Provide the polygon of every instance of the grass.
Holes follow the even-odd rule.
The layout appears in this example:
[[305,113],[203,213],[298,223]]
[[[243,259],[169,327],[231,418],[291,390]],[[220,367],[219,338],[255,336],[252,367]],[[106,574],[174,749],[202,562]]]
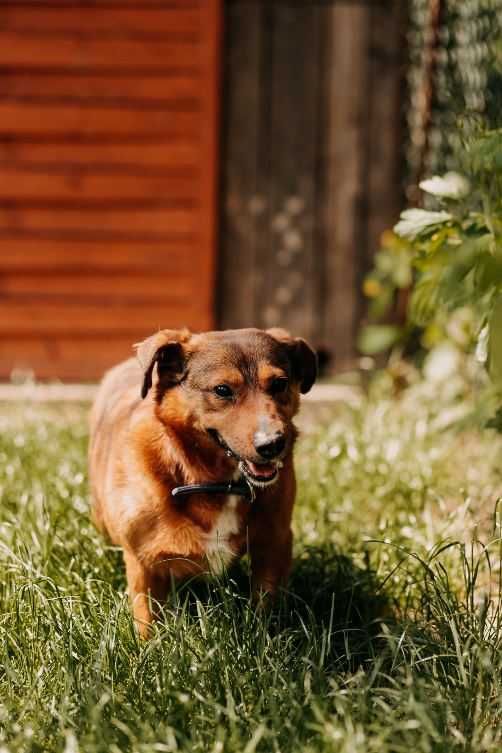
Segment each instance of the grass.
[[494,753],[502,749],[502,671],[501,548],[497,501],[502,489],[501,440],[490,432],[480,433],[468,425],[459,431],[457,418],[471,402],[463,387],[450,382],[441,385],[415,384],[397,401],[380,385],[359,409],[347,408],[322,416],[326,427],[308,431],[298,447],[299,496],[295,515],[296,557],[288,593],[269,617],[256,616],[247,599],[245,566],[218,583],[192,584],[171,595],[154,639],[143,645],[137,640],[128,611],[120,553],[107,545],[89,523],[86,478],[86,427],[83,407],[6,409],[0,427],[0,634],[0,753],[58,752],[183,751],[211,753],[298,752],[381,753],[463,751]]

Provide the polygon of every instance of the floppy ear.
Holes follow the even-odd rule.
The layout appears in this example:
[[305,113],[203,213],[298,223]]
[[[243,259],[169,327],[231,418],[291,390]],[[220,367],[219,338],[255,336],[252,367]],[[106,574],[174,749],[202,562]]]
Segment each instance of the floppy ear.
[[287,346],[294,376],[300,384],[300,390],[302,394],[309,392],[317,377],[318,373],[318,361],[317,354],[305,340],[301,338],[292,338],[290,334],[285,330],[280,328],[267,329],[267,333]]
[[168,387],[179,383],[185,371],[185,356],[184,345],[190,338],[190,332],[186,330],[179,331],[173,330],[163,330],[135,345],[138,360],[144,371],[144,377],[140,397],[145,398],[152,385],[152,375],[155,364],[157,364],[157,371],[159,379],[166,380]]
[[293,358],[296,370],[300,377],[300,390],[302,394],[309,392],[316,380],[318,373],[318,359],[316,353],[304,339],[300,338],[296,338]]

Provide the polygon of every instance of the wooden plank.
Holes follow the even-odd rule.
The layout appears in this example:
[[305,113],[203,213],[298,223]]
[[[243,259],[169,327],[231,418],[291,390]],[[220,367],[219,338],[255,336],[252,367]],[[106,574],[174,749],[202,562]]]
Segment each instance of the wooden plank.
[[219,269],[218,324],[221,328],[235,328],[256,325],[256,300],[255,292],[257,271],[257,222],[265,207],[266,199],[258,182],[258,146],[260,117],[263,106],[260,72],[263,38],[262,16],[263,8],[261,3],[254,4],[235,2],[228,5],[226,12],[226,42],[224,68],[226,94],[222,121],[223,167],[223,219]]
[[120,39],[102,39],[91,37],[53,39],[41,36],[35,32],[31,34],[0,30],[0,65],[4,66],[57,67],[99,69],[114,70],[126,67],[138,70],[159,69],[170,69],[178,71],[198,71],[199,42]]
[[78,209],[56,208],[49,206],[45,208],[33,208],[13,205],[8,207],[0,205],[0,231],[24,230],[33,232],[47,230],[72,231],[79,230],[88,233],[118,233],[132,237],[138,234],[164,234],[189,236],[198,232],[200,220],[199,213],[193,209],[149,208],[108,209],[101,211],[83,206]]
[[[59,142],[53,140],[32,142],[19,140],[11,140],[0,142],[0,162],[43,166],[47,169],[53,169],[64,166],[78,166],[103,172],[127,171],[138,174],[143,172],[164,174],[167,170],[193,168],[197,166],[200,158],[200,148],[197,142],[177,139],[169,140],[163,135],[144,140],[138,139],[132,143],[125,142],[119,138],[111,141],[107,139],[100,143],[93,140],[69,139],[67,133],[61,133],[63,140]],[[132,134],[133,140],[137,134]]]
[[82,334],[120,332],[128,332],[138,328],[138,315],[145,332],[154,331],[164,326],[181,327],[185,325],[195,327],[200,326],[200,322],[207,322],[207,313],[198,303],[197,298],[192,299],[181,307],[176,299],[170,300],[167,296],[163,304],[142,302],[139,309],[128,302],[112,301],[106,296],[99,302],[85,303],[78,299],[71,304],[66,301],[30,301],[0,298],[0,338],[5,336],[42,334],[56,336],[60,334],[73,332]]
[[109,242],[101,240],[86,240],[75,235],[70,238],[44,237],[23,235],[19,236],[1,234],[0,239],[0,256],[2,272],[16,271],[23,274],[26,270],[41,271],[51,270],[57,273],[71,270],[78,273],[87,273],[93,270],[99,270],[101,274],[108,272],[115,274],[121,271],[140,272],[148,268],[163,274],[166,269],[177,275],[195,268],[203,251],[198,243],[176,239],[170,242],[164,240],[160,243],[147,243],[135,241]]
[[[225,215],[221,289],[222,310],[220,316],[221,326],[282,325],[312,339],[319,331],[320,289],[321,285],[320,250],[317,234],[317,211],[320,85],[320,10],[317,4],[251,4],[244,2],[231,3],[227,28],[227,92],[225,145]],[[232,263],[237,256],[240,264]]]
[[379,247],[379,240],[382,232],[396,223],[403,203],[403,144],[404,116],[403,111],[406,39],[406,9],[399,0],[391,0],[384,6],[377,4],[371,9],[371,43],[369,100],[368,169],[368,209],[367,252],[363,261],[362,273],[368,271],[372,263],[372,257]]
[[[9,380],[14,369],[18,378],[23,375],[41,380],[53,379],[82,382],[98,380],[107,369],[123,360],[134,356],[133,345],[153,333],[156,328],[138,326],[126,332],[109,331],[90,335],[85,333],[73,332],[68,335],[46,335],[39,333],[35,337],[23,334],[0,336],[0,380]],[[202,319],[194,319],[193,329],[202,330],[207,328]],[[185,326],[165,321],[165,326],[171,328]]]
[[0,379],[9,380],[14,370],[20,375],[33,376],[37,379],[52,379],[76,381],[86,381],[99,379],[107,368],[133,355],[133,343],[140,341],[150,332],[140,329],[126,334],[120,335],[111,331],[99,337],[80,337],[73,334],[69,337],[40,336],[34,337],[0,337]]
[[200,49],[200,60],[206,74],[206,84],[202,89],[201,113],[203,126],[201,130],[201,169],[200,194],[201,200],[199,230],[201,246],[204,250],[197,273],[198,279],[203,281],[198,290],[198,301],[206,317],[206,321],[210,323],[210,328],[214,327],[215,315],[215,296],[218,228],[217,224],[219,189],[218,163],[219,159],[219,120],[221,87],[220,78],[220,51],[222,35],[222,0],[206,0],[204,7],[203,25],[206,30],[205,42]]
[[158,35],[192,35],[200,29],[200,13],[197,9],[177,6],[141,8],[137,2],[135,7],[125,7],[94,5],[85,6],[72,4],[60,7],[48,3],[41,6],[26,4],[20,5],[9,2],[0,6],[0,30],[41,33],[90,34],[94,36],[110,32],[117,36],[127,33],[138,34],[146,32]]
[[44,105],[40,103],[32,103],[1,100],[0,105],[0,139],[4,134],[29,135],[33,137],[49,134],[54,137],[59,135],[66,137],[70,135],[115,136],[130,134],[137,138],[146,135],[167,138],[174,137],[195,138],[201,130],[201,118],[199,112],[161,109],[157,110],[127,109],[120,107],[84,107],[73,104],[65,105]]
[[[137,8],[139,0],[8,0],[9,4],[17,7],[36,6],[60,8],[73,7],[82,9],[93,8],[117,7],[130,8],[128,7]],[[199,8],[206,0],[141,0],[141,8],[144,10],[173,8],[194,9]]]
[[326,167],[325,225],[326,229],[325,263],[326,297],[323,314],[322,338],[335,355],[337,368],[344,368],[352,364],[356,334],[360,315],[360,272],[359,255],[365,246],[366,154],[368,123],[368,61],[370,18],[370,7],[349,3],[344,3],[324,8],[325,28],[329,29],[330,43],[328,54],[330,76],[326,82],[327,126],[326,153],[322,162]]
[[132,75],[106,74],[97,75],[86,72],[73,71],[69,73],[65,68],[47,71],[33,70],[28,71],[24,68],[0,68],[0,97],[21,98],[37,97],[42,98],[58,98],[72,96],[76,103],[81,99],[84,103],[91,98],[120,101],[149,104],[153,103],[163,107],[176,100],[194,100],[200,96],[202,81],[200,75],[162,74],[157,75],[149,74]]
[[[84,111],[88,109],[97,108],[104,110],[138,111],[147,113],[166,112],[190,112],[199,111],[200,107],[199,98],[181,99],[162,95],[167,93],[159,87],[159,99],[151,101],[128,97],[118,97],[114,96],[107,98],[97,97],[83,97],[79,94],[69,93],[62,96],[41,96],[37,94],[30,96],[6,96],[0,100],[5,103],[25,105],[33,105],[43,107],[51,107],[80,108]],[[78,81],[73,85],[78,89]]]
[[265,130],[261,137],[266,146],[263,176],[263,186],[269,198],[269,213],[259,246],[258,267],[263,270],[257,292],[258,322],[263,326],[282,326],[312,340],[319,330],[320,270],[317,263],[317,206],[318,127],[320,56],[319,8],[315,3],[298,5],[276,3],[272,9],[268,31],[271,35],[271,61]]
[[64,170],[48,172],[20,166],[16,167],[4,166],[0,162],[0,201],[24,199],[28,201],[43,197],[44,201],[54,200],[98,203],[104,201],[133,201],[144,202],[149,196],[161,200],[192,204],[197,200],[199,193],[196,173],[187,176],[101,175],[93,174],[84,169],[73,168]]
[[129,271],[118,270],[112,275],[97,271],[85,272],[57,272],[50,270],[43,272],[26,271],[22,274],[0,272],[0,301],[3,297],[23,299],[29,302],[37,300],[66,301],[71,305],[75,300],[95,301],[100,302],[104,299],[134,303],[161,304],[165,301],[176,301],[183,306],[188,298],[196,293],[196,284],[192,274],[186,269],[183,274],[165,267],[161,275],[158,270],[145,268],[141,270]]

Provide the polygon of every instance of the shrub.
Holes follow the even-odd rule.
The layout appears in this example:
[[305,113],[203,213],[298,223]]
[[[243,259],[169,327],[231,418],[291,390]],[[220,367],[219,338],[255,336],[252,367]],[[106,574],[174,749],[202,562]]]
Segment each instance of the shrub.
[[397,289],[409,289],[406,325],[372,325],[361,332],[360,347],[365,353],[373,353],[406,340],[413,328],[420,327],[422,345],[429,348],[446,335],[466,349],[475,349],[478,359],[486,365],[496,389],[502,391],[502,129],[483,134],[466,144],[459,158],[459,172],[452,172],[423,181],[419,186],[433,201],[433,208],[407,208],[392,232],[383,233],[382,248],[376,256],[375,267],[364,283],[364,291],[371,300],[370,316],[382,318],[390,311]]

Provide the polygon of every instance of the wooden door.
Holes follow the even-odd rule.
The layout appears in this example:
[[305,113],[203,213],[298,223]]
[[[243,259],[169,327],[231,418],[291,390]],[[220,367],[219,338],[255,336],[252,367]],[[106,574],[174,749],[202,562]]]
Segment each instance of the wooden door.
[[399,0],[344,2],[336,0],[277,0],[273,2],[232,1],[227,9],[224,58],[225,96],[222,121],[223,207],[220,268],[219,322],[222,327],[251,326],[282,326],[311,340],[329,358],[332,366],[341,370],[354,367],[356,338],[365,306],[361,293],[361,283],[372,262],[382,231],[396,223],[402,203],[402,117],[406,3]]
[[201,330],[212,326],[215,252],[215,204],[220,0],[103,0],[99,2],[3,0],[0,6],[0,378],[8,378],[14,369],[33,372],[37,378],[84,380],[97,378],[105,368],[131,353],[131,344],[158,328],[186,326]]

